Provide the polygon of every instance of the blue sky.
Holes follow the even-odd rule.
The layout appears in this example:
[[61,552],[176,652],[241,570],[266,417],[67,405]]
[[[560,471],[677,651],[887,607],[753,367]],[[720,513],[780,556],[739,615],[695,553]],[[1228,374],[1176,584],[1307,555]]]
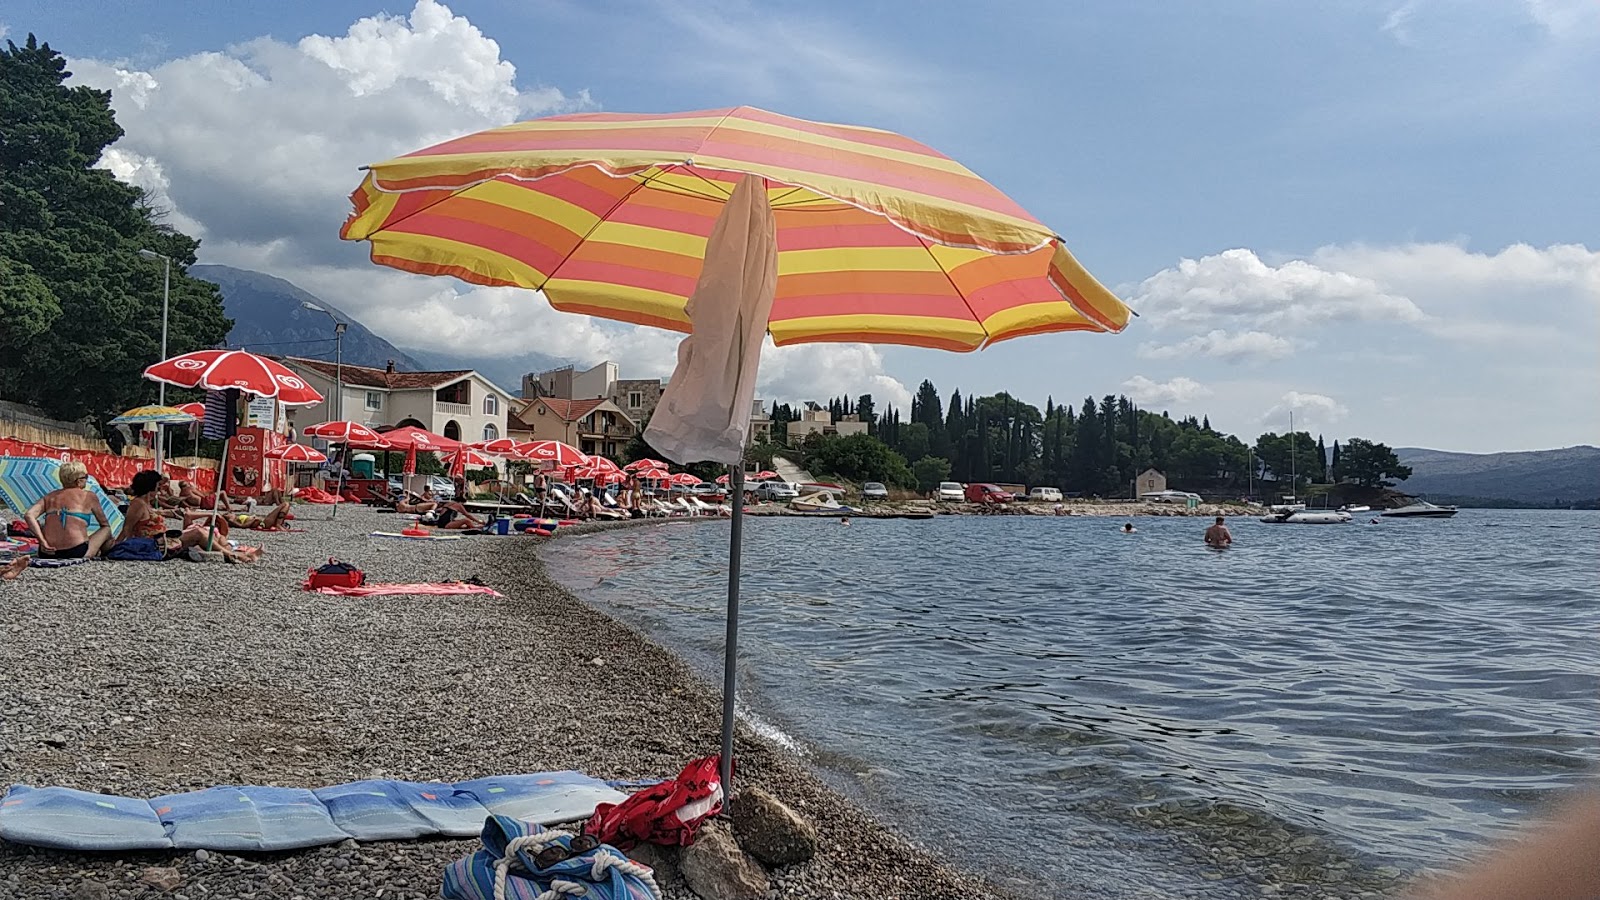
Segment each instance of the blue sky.
[[514,356],[522,347],[587,360],[610,356],[642,376],[670,370],[673,338],[556,315],[494,292],[376,270],[335,236],[358,165],[465,131],[563,109],[656,111],[753,104],[800,116],[893,128],[928,142],[989,178],[1066,237],[1078,258],[1144,314],[1124,335],[1032,337],[966,356],[898,348],[812,348],[768,354],[762,393],[786,398],[866,391],[891,398],[928,376],[944,391],[1009,389],[1034,402],[1126,391],[1149,407],[1210,414],[1214,425],[1249,436],[1285,426],[1288,409],[1329,435],[1478,452],[1600,442],[1600,91],[1600,5],[1590,0],[1398,0],[1310,5],[1263,2],[996,5],[990,16],[956,3],[519,2],[226,4],[172,1],[82,5],[22,0],[0,13],[12,39],[33,30],[69,56],[81,80],[110,88],[128,135],[105,164],[165,199],[175,222],[203,236],[205,260],[263,269],[327,296],[397,343]]

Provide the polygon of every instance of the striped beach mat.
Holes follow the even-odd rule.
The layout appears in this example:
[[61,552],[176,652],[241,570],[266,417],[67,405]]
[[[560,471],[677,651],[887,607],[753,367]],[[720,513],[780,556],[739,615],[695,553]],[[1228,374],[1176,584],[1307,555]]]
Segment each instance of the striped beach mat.
[[479,834],[491,815],[507,815],[542,825],[584,820],[602,803],[620,803],[626,796],[605,783],[575,771],[498,776],[455,783],[372,780],[314,789],[250,786],[225,786],[143,800],[57,787],[12,786],[0,801],[0,840],[48,848],[83,851],[166,849],[200,849],[233,852],[289,850],[334,843],[350,838],[360,841],[409,839],[435,835],[467,837]]
[[[59,460],[45,458],[13,457],[0,457],[0,500],[19,516],[45,496],[61,487],[57,474],[61,465]],[[116,505],[104,491],[94,477],[90,475],[86,488],[97,497],[114,534],[121,529],[123,516]],[[98,528],[98,522],[88,526],[91,532]]]

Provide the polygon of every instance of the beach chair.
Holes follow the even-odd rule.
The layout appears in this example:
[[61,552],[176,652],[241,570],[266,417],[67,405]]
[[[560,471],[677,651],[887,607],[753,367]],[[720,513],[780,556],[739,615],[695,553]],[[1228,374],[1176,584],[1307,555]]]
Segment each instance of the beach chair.
[[[61,460],[45,458],[19,457],[0,457],[0,499],[19,516],[49,493],[61,488],[57,474],[61,465]],[[92,475],[85,486],[97,498],[114,535],[121,530],[123,520],[122,513]],[[88,530],[92,533],[99,528],[98,523],[91,523]]]

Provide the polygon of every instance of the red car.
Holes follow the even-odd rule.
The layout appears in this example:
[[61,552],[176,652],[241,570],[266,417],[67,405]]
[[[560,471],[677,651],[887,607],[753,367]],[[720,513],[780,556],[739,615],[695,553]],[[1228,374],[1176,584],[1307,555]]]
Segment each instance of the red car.
[[991,503],[1009,503],[1015,499],[1012,494],[993,484],[981,483],[973,483],[967,485],[965,489],[965,498],[967,502],[980,504]]

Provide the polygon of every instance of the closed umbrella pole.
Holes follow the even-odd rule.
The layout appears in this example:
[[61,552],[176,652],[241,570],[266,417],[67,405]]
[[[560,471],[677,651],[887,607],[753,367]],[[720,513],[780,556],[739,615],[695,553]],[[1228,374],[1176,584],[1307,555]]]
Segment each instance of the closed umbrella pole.
[[744,471],[742,463],[731,467],[730,480],[732,499],[728,593],[725,634],[725,649],[720,771],[720,782],[726,792],[731,784],[732,774],[735,712],[737,643],[739,610],[739,585],[741,574]]

